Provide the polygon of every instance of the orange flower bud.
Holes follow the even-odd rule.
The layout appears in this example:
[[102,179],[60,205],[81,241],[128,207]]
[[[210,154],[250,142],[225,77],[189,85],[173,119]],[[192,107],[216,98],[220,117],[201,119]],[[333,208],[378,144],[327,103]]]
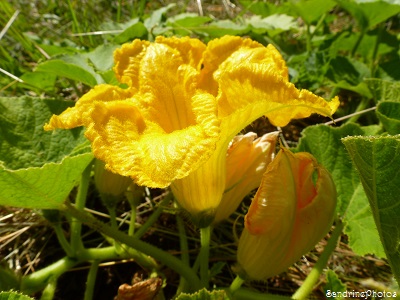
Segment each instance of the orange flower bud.
[[274,157],[276,143],[279,132],[274,132],[268,133],[257,139],[257,134],[250,132],[244,135],[238,135],[232,141],[227,151],[226,164],[226,181],[225,192],[217,209],[214,224],[227,218],[237,209],[243,198],[260,185],[262,177],[268,165]]
[[269,165],[264,175],[260,186],[245,218],[245,228],[239,241],[238,250],[239,275],[257,280],[263,280],[283,272],[303,255],[312,249],[319,240],[323,238],[330,228],[334,215],[336,203],[336,190],[332,178],[326,169],[319,165],[312,155],[304,152],[293,154],[289,150],[282,148],[275,158]]

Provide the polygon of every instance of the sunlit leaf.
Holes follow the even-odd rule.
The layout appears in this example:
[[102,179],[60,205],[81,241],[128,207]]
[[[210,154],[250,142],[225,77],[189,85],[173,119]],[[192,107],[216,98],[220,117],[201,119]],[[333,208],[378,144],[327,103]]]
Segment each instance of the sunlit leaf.
[[400,158],[400,135],[394,136],[368,137],[347,137],[342,140],[360,176],[362,184],[367,195],[382,243],[393,272],[398,282],[400,282],[400,251],[399,247],[400,241],[400,204],[399,200],[400,188],[400,178],[399,174]]
[[310,24],[320,19],[322,15],[329,11],[336,5],[335,1],[331,0],[302,0],[298,1],[292,1],[288,2],[291,3],[293,8],[302,19],[308,24]]
[[43,100],[38,98],[22,97],[20,98],[0,98],[0,205],[5,205],[32,208],[58,208],[78,181],[83,171],[93,158],[89,145],[80,128],[76,130],[63,130],[51,132],[45,132],[42,127],[49,119],[52,114],[58,114],[67,107],[73,105],[73,102],[53,100]]
[[66,62],[57,58],[56,60],[52,60],[46,61],[38,65],[36,69],[37,72],[46,72],[54,74],[61,77],[65,77],[85,84],[92,87],[96,85],[98,80],[94,77],[91,73],[80,66],[76,64]]
[[127,42],[136,38],[144,38],[148,31],[142,22],[137,22],[124,30],[124,31],[116,36],[115,35],[114,41],[117,43],[121,44]]

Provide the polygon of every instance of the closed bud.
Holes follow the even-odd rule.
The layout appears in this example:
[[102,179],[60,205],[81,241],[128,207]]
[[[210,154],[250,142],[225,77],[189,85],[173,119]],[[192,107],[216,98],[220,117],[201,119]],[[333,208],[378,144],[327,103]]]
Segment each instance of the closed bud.
[[115,206],[122,198],[122,196],[132,182],[132,178],[122,176],[118,174],[113,173],[106,169],[104,162],[96,159],[95,165],[94,172],[95,185],[100,194],[102,200],[105,206],[110,208]]
[[281,273],[298,260],[315,246],[329,231],[334,215],[336,203],[336,190],[332,178],[326,169],[319,165],[313,156],[307,152],[293,154],[289,150],[282,148],[275,158],[269,165],[264,175],[260,186],[253,200],[245,219],[245,228],[239,241],[238,250],[239,275],[244,278],[248,277],[257,280],[263,280]]

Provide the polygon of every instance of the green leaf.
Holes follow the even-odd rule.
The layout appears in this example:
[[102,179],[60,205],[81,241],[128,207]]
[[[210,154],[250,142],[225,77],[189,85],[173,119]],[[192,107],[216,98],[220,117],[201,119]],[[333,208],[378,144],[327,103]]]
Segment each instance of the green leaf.
[[17,289],[19,286],[19,280],[15,273],[11,270],[2,266],[0,266],[0,291],[4,291],[13,289]]
[[213,38],[220,37],[226,35],[243,35],[250,31],[250,26],[246,24],[241,25],[233,22],[229,20],[223,20],[219,21],[216,21],[209,24],[209,26],[204,27],[194,31],[200,34],[205,34],[210,37],[215,37]]
[[358,3],[352,0],[335,0],[339,5],[350,13],[357,21],[362,30],[365,31],[372,28],[378,24],[385,21],[400,12],[400,5],[394,4],[389,3],[384,1],[376,1],[362,2]]
[[38,65],[36,69],[37,72],[46,72],[54,74],[61,77],[65,77],[76,81],[81,82],[91,87],[96,86],[97,82],[96,78],[88,71],[84,68],[74,63],[68,63],[60,59],[46,61]]
[[39,89],[39,95],[41,91],[53,91],[54,89],[56,79],[56,75],[52,73],[42,72],[28,72],[23,74],[20,78],[25,82],[18,85],[28,88],[32,89],[32,87]]
[[211,292],[205,289],[203,289],[193,294],[187,294],[183,293],[179,295],[176,299],[177,300],[229,300],[229,298],[224,290],[215,290]]
[[0,204],[5,205],[32,208],[58,208],[78,181],[83,171],[93,158],[88,141],[83,135],[81,128],[70,130],[60,130],[49,132],[43,131],[43,126],[50,118],[52,114],[58,114],[74,103],[72,102],[53,100],[43,100],[38,98],[22,97],[20,98],[0,98]]
[[362,184],[368,198],[380,237],[393,272],[398,283],[400,282],[400,251],[399,247],[400,241],[400,204],[399,200],[400,188],[400,178],[399,174],[400,158],[400,135],[394,136],[366,137],[347,137],[342,140],[360,176]]
[[34,298],[29,297],[25,295],[21,294],[18,293],[13,291],[8,291],[10,292],[0,292],[0,300],[34,300]]
[[159,27],[162,20],[162,17],[167,11],[176,6],[176,4],[175,3],[171,3],[166,6],[154,11],[153,12],[149,18],[148,18],[144,21],[144,25],[150,33],[151,32],[152,32],[154,27]]
[[123,32],[114,37],[114,42],[121,44],[127,42],[136,38],[143,38],[148,32],[146,28],[143,23],[139,22],[137,22],[124,30]]
[[364,80],[366,83],[372,94],[375,101],[376,102],[389,100],[390,101],[400,102],[400,82],[384,80],[376,78],[369,78]]
[[106,45],[101,45],[95,48],[93,51],[83,54],[82,55],[85,60],[86,65],[87,63],[87,59],[88,59],[96,71],[101,71],[105,72],[110,70],[113,67],[114,63],[114,57],[113,55],[115,50],[121,46],[119,45],[108,44]]
[[333,0],[302,0],[298,1],[293,1],[289,2],[292,7],[303,20],[308,24],[315,22],[321,18],[321,16],[331,10],[336,4]]
[[400,134],[400,102],[386,101],[380,101],[377,106],[376,113],[383,126],[389,134],[393,135]]
[[[353,135],[365,135],[366,131],[358,125],[352,124],[347,124],[338,128],[334,128],[323,125],[310,126],[302,132],[302,137],[296,151],[306,151],[312,153],[321,164],[331,173],[336,186],[338,197],[337,211],[344,219],[346,225],[344,231],[349,237],[349,243],[354,252],[360,255],[372,253],[380,257],[384,257],[384,252],[381,244],[376,242],[379,238],[365,193],[363,192],[359,178],[349,158],[345,148],[341,142],[341,138]],[[368,128],[369,134],[372,128]],[[364,233],[368,230],[368,234]]]
[[[331,270],[327,270],[326,275],[326,280],[327,282],[324,288],[326,296],[333,292],[340,292],[342,293],[346,291],[346,285],[341,282],[339,278],[335,272]],[[338,298],[344,298],[342,297],[335,297]]]
[[275,14],[262,19],[260,16],[253,16],[245,21],[252,27],[252,31],[261,34],[268,32],[269,36],[273,36],[282,32],[287,31],[298,26],[293,17],[283,14]]

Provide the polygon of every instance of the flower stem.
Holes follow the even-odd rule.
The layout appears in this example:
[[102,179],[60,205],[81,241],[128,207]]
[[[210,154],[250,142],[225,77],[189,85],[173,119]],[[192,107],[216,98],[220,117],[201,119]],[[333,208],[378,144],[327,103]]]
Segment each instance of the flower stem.
[[238,274],[231,284],[228,291],[230,293],[228,294],[234,295],[235,293],[241,286],[244,282],[246,280],[242,279]]
[[[77,196],[75,200],[75,207],[82,212],[85,206],[88,189],[91,171],[92,167],[92,162],[86,168],[82,174],[81,180]],[[72,218],[71,225],[71,248],[74,255],[80,250],[83,249],[83,245],[81,237],[81,229],[82,225],[80,221],[75,218]]]
[[51,300],[55,297],[54,296],[56,290],[57,282],[57,278],[54,276],[52,276],[47,282],[47,284],[42,293],[40,300]]
[[99,266],[99,262],[98,260],[94,260],[91,264],[88,274],[86,283],[86,287],[84,296],[84,300],[92,300],[93,298],[93,294],[96,281],[98,266]]
[[[176,216],[178,232],[179,232],[180,243],[181,257],[182,262],[189,266],[190,265],[190,261],[188,243],[184,223],[181,217],[177,214]],[[187,286],[187,282],[181,275],[179,284],[176,295],[177,294],[178,295],[186,290]]]
[[192,271],[190,267],[174,256],[154,246],[140,240],[135,237],[130,236],[107,225],[90,215],[78,210],[68,202],[63,205],[71,215],[95,230],[116,240],[128,246],[154,258],[160,261],[172,269],[176,271],[187,280],[190,287],[194,290],[199,290],[201,287],[201,283],[196,274]]
[[208,227],[200,228],[200,237],[201,247],[199,255],[200,265],[200,276],[202,284],[205,288],[208,288],[209,284],[209,252],[210,246],[211,230],[211,226],[206,226]]
[[319,278],[327,264],[330,257],[332,253],[336,247],[338,241],[341,235],[344,225],[340,220],[337,220],[335,228],[332,233],[330,238],[323,252],[315,265],[299,289],[293,294],[292,298],[297,300],[308,299],[308,297],[311,293],[315,284],[316,284]]
[[145,232],[159,219],[159,217],[163,211],[165,206],[172,198],[172,193],[168,193],[164,198],[159,204],[157,208],[151,215],[145,223],[138,229],[134,235],[134,237],[138,239],[142,237]]

